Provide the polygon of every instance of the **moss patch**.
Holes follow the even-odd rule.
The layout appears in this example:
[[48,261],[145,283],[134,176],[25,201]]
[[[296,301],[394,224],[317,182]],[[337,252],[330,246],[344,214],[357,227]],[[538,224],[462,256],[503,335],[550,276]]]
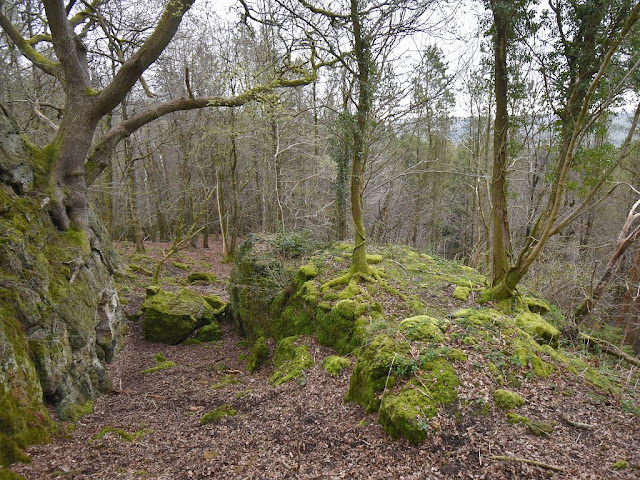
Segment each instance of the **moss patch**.
[[504,410],[512,410],[519,407],[524,405],[525,401],[520,395],[514,392],[508,390],[500,389],[496,389],[493,394],[494,403],[500,408]]
[[385,394],[381,402],[379,416],[379,421],[387,433],[394,438],[402,437],[415,444],[423,443],[428,433],[428,425],[427,421],[435,415],[440,407],[452,405],[457,399],[457,388],[460,383],[452,367],[446,361],[439,359],[426,365],[424,371],[405,384],[398,394]]
[[262,336],[257,339],[252,348],[249,357],[247,361],[247,370],[252,373],[259,369],[268,359],[269,355],[269,350],[264,336]]
[[401,321],[399,325],[399,330],[408,338],[412,340],[425,341],[431,341],[439,343],[445,340],[442,330],[438,326],[439,320],[426,315],[420,315],[414,317],[408,318]]
[[351,367],[351,361],[350,359],[338,356],[330,356],[326,357],[323,363],[323,367],[330,375],[336,376],[345,369]]
[[206,272],[192,272],[187,277],[187,281],[190,283],[200,282],[210,284],[214,283],[218,280],[215,274]]
[[163,370],[171,368],[177,366],[176,362],[172,361],[161,361],[163,362],[159,362],[154,366],[144,370],[140,373],[145,374],[149,374],[157,372]]
[[628,463],[626,460],[622,459],[617,461],[611,467],[615,470],[620,470],[627,469],[628,467]]
[[276,369],[270,379],[270,382],[275,386],[300,377],[305,369],[312,367],[314,362],[309,353],[307,345],[296,345],[298,337],[295,336],[282,339],[278,342],[274,356],[274,364]]
[[224,404],[206,413],[201,417],[200,421],[202,425],[212,423],[216,423],[225,417],[237,415],[237,411],[229,404]]
[[95,441],[101,439],[106,436],[116,436],[127,442],[134,442],[153,432],[150,430],[142,429],[132,433],[129,433],[125,430],[121,428],[115,427],[105,427],[90,440]]
[[458,300],[462,301],[466,301],[470,295],[471,291],[472,290],[468,287],[460,286],[456,286],[453,293],[453,297]]
[[540,315],[533,313],[520,313],[515,319],[518,326],[531,335],[538,343],[542,345],[546,344],[550,345],[554,348],[558,348],[558,342],[560,335],[560,331],[556,328],[544,320]]
[[197,332],[195,338],[197,340],[204,343],[209,342],[213,342],[219,340],[221,336],[221,331],[219,326],[217,322],[211,324],[203,326]]

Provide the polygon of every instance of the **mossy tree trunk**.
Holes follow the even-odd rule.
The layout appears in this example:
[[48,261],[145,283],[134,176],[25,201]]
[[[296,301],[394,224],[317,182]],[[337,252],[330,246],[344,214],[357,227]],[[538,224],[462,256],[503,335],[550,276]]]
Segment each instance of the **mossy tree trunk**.
[[491,181],[491,226],[492,242],[491,246],[492,264],[492,285],[498,283],[505,275],[509,267],[511,244],[506,193],[507,173],[507,148],[509,123],[508,104],[507,43],[511,36],[514,12],[508,7],[506,2],[494,0],[490,2],[493,15],[494,79],[494,87],[496,103],[496,112],[494,124],[492,183]]
[[357,123],[353,133],[352,167],[350,193],[351,208],[355,231],[351,270],[351,274],[370,274],[371,270],[366,260],[366,248],[367,236],[364,218],[363,200],[365,173],[368,151],[368,133],[371,123],[372,95],[370,45],[368,39],[362,29],[358,0],[351,0],[350,7],[350,13],[354,36],[354,48],[357,65],[358,98],[356,116]]

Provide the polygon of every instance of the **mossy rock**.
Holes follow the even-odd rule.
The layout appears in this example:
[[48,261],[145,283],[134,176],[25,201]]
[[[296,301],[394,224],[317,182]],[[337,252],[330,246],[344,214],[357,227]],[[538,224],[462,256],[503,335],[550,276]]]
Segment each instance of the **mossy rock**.
[[209,284],[215,283],[217,280],[216,274],[205,272],[192,272],[187,277],[187,281],[190,283],[201,282]]
[[551,434],[554,430],[555,424],[554,422],[547,422],[539,420],[529,420],[526,425],[530,433],[537,436],[547,436]]
[[471,290],[469,287],[460,286],[456,286],[453,293],[453,297],[458,300],[463,301],[467,301],[468,297],[470,296]]
[[250,372],[254,372],[260,368],[268,359],[269,355],[269,350],[264,336],[260,336],[256,341],[252,347],[251,352],[247,361],[247,370]]
[[177,344],[185,340],[199,326],[212,323],[215,317],[214,310],[204,297],[187,289],[182,289],[175,293],[161,291],[154,295],[146,298],[142,308],[144,315],[143,332],[147,340],[169,344]]
[[220,315],[221,310],[225,308],[227,304],[217,295],[211,294],[203,297],[206,302],[215,310],[215,315]]
[[208,325],[202,327],[196,332],[195,339],[203,343],[212,342],[219,340],[221,336],[221,331],[217,321]]
[[359,353],[350,381],[350,385],[346,397],[346,401],[353,401],[363,406],[368,413],[379,410],[380,400],[378,394],[388,388],[392,388],[395,384],[398,373],[396,367],[405,363],[410,356],[410,349],[406,342],[397,342],[392,338],[386,335],[378,335],[367,345],[363,347]]
[[517,325],[523,330],[528,333],[534,338],[536,342],[542,345],[547,344],[554,348],[557,348],[560,335],[560,331],[542,318],[539,314],[527,312],[517,315],[515,320]]
[[521,406],[525,405],[525,400],[518,394],[514,392],[508,390],[500,389],[496,389],[493,394],[494,403],[503,410],[512,410]]
[[550,310],[550,305],[545,301],[541,299],[533,297],[525,297],[524,301],[528,309],[532,313],[538,314],[544,317]]
[[477,309],[471,308],[463,308],[455,311],[451,316],[455,319],[464,319],[478,326],[487,326],[494,322],[503,315],[496,310],[488,308]]
[[304,370],[312,367],[314,363],[312,358],[309,353],[307,345],[297,345],[298,336],[282,338],[277,344],[274,356],[274,362],[275,370],[270,379],[270,383],[276,387],[288,381],[299,378],[302,374]]
[[367,263],[371,265],[375,265],[380,263],[384,260],[382,255],[374,254],[367,254],[366,257]]
[[213,423],[217,423],[225,417],[237,415],[237,411],[229,404],[224,404],[206,413],[201,417],[200,421],[202,425]]
[[330,375],[337,376],[341,372],[352,365],[350,359],[338,356],[330,356],[326,357],[323,363],[323,367]]
[[409,340],[428,341],[432,341],[438,343],[444,342],[445,337],[438,325],[440,320],[426,315],[420,315],[414,317],[408,318],[401,321],[399,325],[399,329]]
[[167,360],[163,361],[157,362],[157,365],[154,366],[144,370],[140,373],[145,374],[149,374],[157,372],[163,370],[175,367],[177,365],[176,362],[172,361],[165,361]]
[[320,344],[327,346],[332,347],[340,354],[348,354],[358,345],[359,339],[356,334],[357,319],[366,311],[367,306],[354,300],[345,299],[339,301],[333,306],[329,312],[321,308],[316,309],[316,314],[317,324],[316,335]]
[[425,440],[428,434],[428,420],[435,416],[439,408],[449,406],[458,401],[457,390],[460,382],[452,366],[442,358],[427,364],[419,377],[406,383],[398,394],[386,393],[381,401],[379,413],[379,422],[387,433],[394,438],[402,437],[414,444],[420,444]]

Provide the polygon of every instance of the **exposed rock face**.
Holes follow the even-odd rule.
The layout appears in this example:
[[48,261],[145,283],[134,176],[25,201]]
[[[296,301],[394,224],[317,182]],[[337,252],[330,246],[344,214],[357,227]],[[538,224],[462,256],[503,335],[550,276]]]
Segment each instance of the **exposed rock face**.
[[0,109],[0,315],[2,319],[0,330],[0,436],[22,446],[46,439],[46,432],[50,423],[44,403],[51,403],[62,418],[75,419],[81,405],[85,409],[95,397],[110,386],[104,362],[111,360],[121,344],[123,329],[121,309],[112,276],[116,265],[113,254],[103,238],[99,224],[93,219],[90,233],[77,230],[57,231],[46,210],[50,198],[33,189],[35,150],[25,144],[16,127]]

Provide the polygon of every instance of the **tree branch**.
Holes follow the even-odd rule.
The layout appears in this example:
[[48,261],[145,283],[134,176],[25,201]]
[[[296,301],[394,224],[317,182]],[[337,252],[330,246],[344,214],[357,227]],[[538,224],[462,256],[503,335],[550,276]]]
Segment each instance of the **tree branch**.
[[0,26],[17,47],[24,56],[35,66],[46,73],[60,79],[61,73],[61,64],[46,57],[40,53],[34,48],[32,43],[24,38],[19,31],[0,10]]
[[256,86],[235,97],[224,97],[220,96],[195,98],[191,97],[183,97],[152,105],[148,109],[113,127],[94,148],[85,166],[88,185],[91,185],[100,174],[108,165],[112,154],[119,142],[129,136],[138,129],[162,116],[172,112],[190,110],[208,107],[238,107],[258,98],[262,95],[278,88],[288,88],[306,85],[316,80],[316,69],[309,73],[294,79],[279,78],[268,83]]
[[122,66],[109,84],[98,96],[96,100],[96,113],[100,116],[106,115],[117,106],[139,79],[147,68],[157,59],[172,39],[177,31],[184,15],[196,0],[173,0],[168,2],[159,22],[153,32],[141,47]]
[[62,0],[43,0],[49,26],[53,40],[53,46],[64,73],[63,87],[67,90],[84,93],[89,84],[89,75],[86,57],[86,48],[75,34],[72,29],[67,19],[67,15]]

